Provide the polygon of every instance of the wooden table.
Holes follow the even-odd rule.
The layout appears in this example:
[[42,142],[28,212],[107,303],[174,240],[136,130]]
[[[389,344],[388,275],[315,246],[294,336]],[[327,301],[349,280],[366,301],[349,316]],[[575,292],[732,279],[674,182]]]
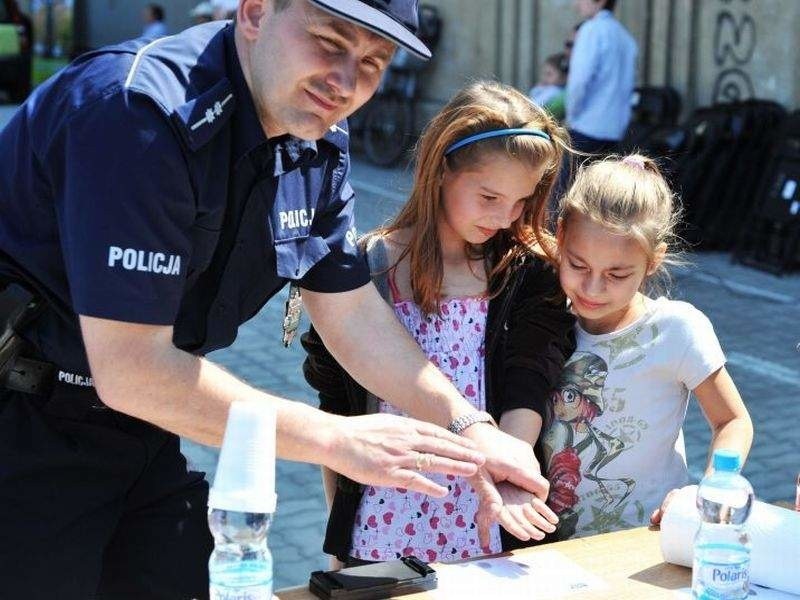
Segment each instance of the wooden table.
[[[569,600],[609,599],[622,600],[639,600],[653,598],[674,598],[673,590],[689,587],[691,583],[691,569],[664,563],[661,555],[658,529],[641,528],[582,538],[519,550],[511,554],[517,555],[549,551],[557,551],[605,581],[610,587],[602,592],[592,591],[569,593]],[[316,599],[305,586],[277,591],[277,597],[281,600],[311,600]],[[422,600],[430,597],[427,593],[402,596],[404,600]],[[448,564],[433,564],[438,573],[448,569]]]

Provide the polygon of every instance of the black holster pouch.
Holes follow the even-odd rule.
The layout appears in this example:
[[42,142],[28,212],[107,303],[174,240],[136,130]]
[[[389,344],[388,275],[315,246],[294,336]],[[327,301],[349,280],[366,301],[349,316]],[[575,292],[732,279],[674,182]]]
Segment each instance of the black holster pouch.
[[52,365],[20,357],[30,346],[18,333],[38,316],[42,308],[42,302],[32,293],[15,283],[0,282],[0,388],[8,388],[33,393],[47,393],[39,383],[49,380],[52,375]]

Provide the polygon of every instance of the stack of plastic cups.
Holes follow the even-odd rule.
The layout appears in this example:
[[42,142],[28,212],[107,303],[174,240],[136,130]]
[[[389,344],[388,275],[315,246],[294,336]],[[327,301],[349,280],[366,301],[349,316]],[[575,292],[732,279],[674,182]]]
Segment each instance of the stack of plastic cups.
[[231,405],[214,483],[209,495],[209,526],[216,544],[209,562],[210,596],[212,600],[226,600],[232,598],[246,598],[250,600],[272,600],[272,558],[267,545],[267,531],[276,506],[275,481],[276,413],[274,407],[263,401],[238,401]]

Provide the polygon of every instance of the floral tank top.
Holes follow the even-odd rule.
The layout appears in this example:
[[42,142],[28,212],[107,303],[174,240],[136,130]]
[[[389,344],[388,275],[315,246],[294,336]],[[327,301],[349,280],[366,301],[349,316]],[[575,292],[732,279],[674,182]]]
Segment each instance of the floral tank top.
[[[492,527],[489,547],[480,548],[475,517],[479,504],[475,491],[465,478],[424,472],[427,477],[450,490],[445,498],[434,498],[400,488],[366,487],[356,514],[352,538],[351,556],[365,561],[383,561],[411,555],[428,562],[444,562],[501,552],[499,526]],[[413,301],[399,300],[396,286],[391,275],[388,279],[394,300],[395,313],[432,363],[438,367],[477,410],[485,410],[484,375],[484,343],[488,301],[482,297],[456,297],[442,301],[439,315],[425,315]],[[406,415],[388,403],[379,402],[379,412]]]

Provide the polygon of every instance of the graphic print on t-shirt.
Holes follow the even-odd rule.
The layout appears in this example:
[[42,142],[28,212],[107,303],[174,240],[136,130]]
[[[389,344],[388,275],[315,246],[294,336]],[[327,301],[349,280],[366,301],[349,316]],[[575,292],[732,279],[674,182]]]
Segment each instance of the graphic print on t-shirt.
[[[583,522],[590,518],[586,528],[597,533],[634,526],[623,521],[623,513],[627,505],[626,500],[637,484],[631,477],[606,477],[602,471],[631,445],[636,436],[637,423],[628,423],[623,419],[612,421],[611,431],[598,428],[593,421],[604,413],[621,411],[625,407],[624,389],[605,390],[608,366],[604,359],[594,353],[578,351],[574,353],[565,366],[559,385],[552,396],[553,422],[545,436],[545,460],[551,487],[548,503],[559,516],[558,536],[563,539],[573,536],[583,511],[590,507],[592,515],[583,517]],[[577,488],[583,478],[595,484],[579,498]]]

